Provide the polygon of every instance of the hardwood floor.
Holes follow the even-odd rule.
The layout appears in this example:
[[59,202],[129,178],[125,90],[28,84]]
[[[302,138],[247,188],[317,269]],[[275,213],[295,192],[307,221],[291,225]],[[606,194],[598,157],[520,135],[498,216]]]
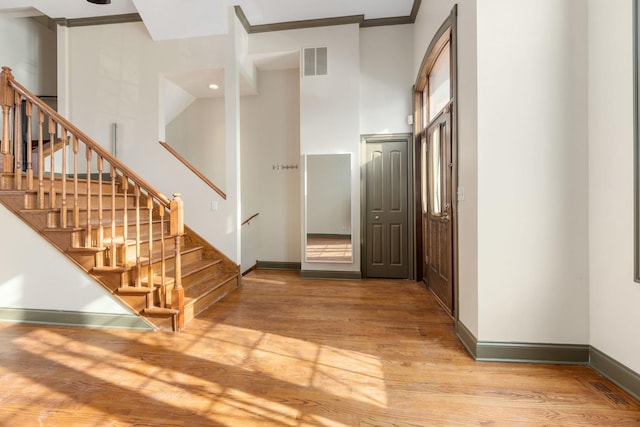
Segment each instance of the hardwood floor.
[[306,254],[307,260],[322,261],[351,261],[352,257],[352,252],[351,237],[323,237],[307,236],[307,241]]
[[452,322],[421,284],[398,280],[335,281],[301,280],[294,273],[258,270],[245,277],[244,286],[198,317],[182,333],[73,328],[0,323],[0,426],[402,426],[471,425],[640,426],[640,403],[587,367],[473,362],[455,337]]

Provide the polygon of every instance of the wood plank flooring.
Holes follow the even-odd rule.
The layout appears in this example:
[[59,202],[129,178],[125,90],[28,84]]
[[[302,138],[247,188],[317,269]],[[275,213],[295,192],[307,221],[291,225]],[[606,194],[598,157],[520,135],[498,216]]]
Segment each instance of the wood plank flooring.
[[307,236],[306,256],[307,260],[322,261],[351,261],[352,257],[352,246],[350,237],[321,237],[311,236]]
[[244,278],[244,286],[207,311],[180,333],[76,328],[0,323],[0,426],[419,426],[462,425],[510,426],[527,425],[582,426],[640,426],[640,403],[587,367],[473,362],[454,335],[453,322],[419,283],[397,280],[333,281],[299,279],[295,273],[256,270]]

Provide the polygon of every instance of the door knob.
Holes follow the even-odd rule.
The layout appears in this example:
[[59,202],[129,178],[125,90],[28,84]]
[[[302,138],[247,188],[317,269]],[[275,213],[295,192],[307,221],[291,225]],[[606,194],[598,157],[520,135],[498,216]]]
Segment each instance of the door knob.
[[380,218],[381,217],[377,215],[375,216],[374,217],[375,220],[379,220]]

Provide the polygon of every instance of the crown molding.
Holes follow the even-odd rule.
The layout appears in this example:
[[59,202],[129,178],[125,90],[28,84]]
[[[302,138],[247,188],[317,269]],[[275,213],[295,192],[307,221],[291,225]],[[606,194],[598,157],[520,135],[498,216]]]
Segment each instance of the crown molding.
[[127,14],[104,16],[82,18],[70,19],[62,18],[54,19],[55,23],[61,26],[72,27],[88,26],[112,24],[135,22],[141,22],[142,20],[141,16],[137,13],[130,13],[132,14]]
[[414,0],[411,12],[409,16],[405,16],[373,19],[365,19],[364,15],[355,15],[329,18],[293,21],[268,24],[252,25],[251,24],[240,6],[235,6],[235,13],[247,33],[252,34],[264,32],[280,31],[298,29],[321,27],[350,24],[357,24],[363,28],[381,26],[408,24],[414,23],[421,4],[421,0]]
[[[414,0],[411,11],[410,16],[405,16],[371,19],[365,19],[364,15],[357,15],[318,19],[283,22],[270,24],[252,25],[247,18],[240,6],[234,6],[235,13],[240,22],[248,34],[277,31],[330,26],[350,24],[357,24],[363,28],[381,26],[408,24],[414,23],[421,4],[421,0]],[[58,18],[53,20],[57,25],[69,27],[91,26],[135,22],[141,22],[143,18],[137,13],[127,14],[81,18],[70,19],[62,18]]]

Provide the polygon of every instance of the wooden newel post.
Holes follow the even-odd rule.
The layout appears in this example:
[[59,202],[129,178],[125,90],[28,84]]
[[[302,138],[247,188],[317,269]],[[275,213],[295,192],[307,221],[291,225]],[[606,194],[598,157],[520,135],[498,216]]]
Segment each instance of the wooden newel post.
[[174,276],[174,286],[172,290],[171,308],[179,310],[177,317],[176,327],[178,331],[184,328],[185,319],[184,312],[184,289],[181,282],[181,239],[184,234],[184,211],[183,202],[180,197],[180,193],[174,193],[173,199],[170,203],[170,234],[174,237],[175,241],[174,247],[175,255],[174,261],[175,265]]
[[2,159],[1,167],[0,171],[8,173],[13,171],[13,164],[14,160],[10,150],[10,111],[14,104],[14,90],[9,86],[9,81],[14,79],[13,78],[10,67],[3,66],[0,75],[0,103],[2,107],[2,131],[0,151],[0,155]]

